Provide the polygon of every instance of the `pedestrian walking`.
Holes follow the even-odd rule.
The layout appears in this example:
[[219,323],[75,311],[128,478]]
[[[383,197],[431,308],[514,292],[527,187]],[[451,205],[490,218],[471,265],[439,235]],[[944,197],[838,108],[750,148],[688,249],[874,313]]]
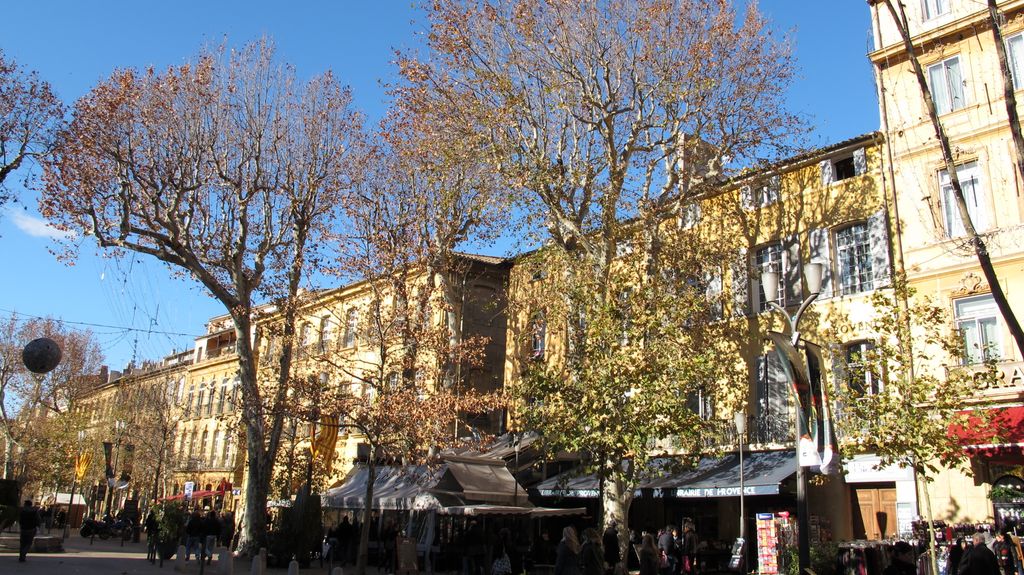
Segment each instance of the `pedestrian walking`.
[[188,562],[194,551],[202,561],[202,552],[200,548],[205,534],[205,529],[204,520],[199,510],[195,509],[192,513],[187,521],[185,526],[186,536],[186,553],[185,560]]
[[604,553],[604,561],[606,564],[606,575],[613,575],[616,566],[621,560],[619,545],[617,526],[617,522],[613,519],[604,532],[602,538],[602,545]]
[[984,533],[979,532],[972,535],[972,540],[973,544],[966,550],[960,564],[958,575],[1000,575],[999,565],[996,556],[986,545]]
[[649,533],[645,533],[642,537],[642,542],[639,547],[638,553],[639,561],[639,575],[658,575],[660,563],[660,552],[655,543],[654,536]]
[[566,526],[563,530],[562,538],[557,547],[554,575],[580,575],[579,562],[580,545],[578,541],[575,529],[571,526]]
[[604,575],[604,553],[601,547],[601,539],[595,528],[588,528],[583,531],[584,539],[580,554],[582,571],[582,575]]
[[155,512],[151,509],[148,513],[144,523],[144,528],[147,540],[147,559],[152,563],[156,563],[157,551],[157,545],[159,525],[156,516]]
[[216,511],[211,509],[208,513],[204,521],[205,548],[204,550],[207,564],[212,564],[213,551],[216,546],[217,540],[221,530],[221,524]]
[[38,508],[34,507],[31,500],[25,500],[24,505],[19,514],[20,539],[19,556],[19,562],[25,562],[27,553],[31,548],[38,528],[41,522],[41,517]]
[[675,575],[677,562],[676,544],[672,525],[667,525],[659,535],[658,542],[658,547],[664,559],[662,561],[663,565],[660,571],[663,575]]

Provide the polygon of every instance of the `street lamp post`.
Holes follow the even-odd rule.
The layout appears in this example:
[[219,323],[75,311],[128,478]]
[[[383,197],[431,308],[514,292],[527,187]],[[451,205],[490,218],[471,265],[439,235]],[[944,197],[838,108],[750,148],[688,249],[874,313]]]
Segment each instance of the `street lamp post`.
[[739,512],[739,537],[745,541],[745,496],[743,456],[743,447],[746,429],[746,413],[741,411],[734,414],[734,422],[736,427],[739,459],[739,486],[740,490],[739,501],[740,505]]
[[[786,318],[790,329],[792,346],[796,347],[800,338],[798,325],[804,313],[820,294],[823,265],[819,263],[809,263],[804,266],[804,276],[810,293],[800,305],[796,313],[791,315],[780,305],[770,298],[778,293],[779,273],[775,271],[764,271],[761,275],[761,283],[769,308],[779,312]],[[803,575],[810,565],[809,521],[807,499],[807,475],[799,459],[800,441],[806,432],[801,414],[798,413],[795,421],[796,431],[795,446],[798,456],[796,476],[797,488],[797,517],[798,533],[799,573]]]
[[77,432],[78,444],[76,451],[76,457],[74,461],[74,467],[72,471],[72,482],[68,506],[68,510],[65,516],[62,535],[62,540],[66,540],[69,535],[71,521],[72,521],[75,496],[79,471],[79,466],[81,465],[82,453],[81,444],[85,441],[86,433],[83,429]]
[[115,445],[116,449],[113,462],[111,469],[112,476],[107,479],[107,497],[105,515],[110,514],[113,502],[114,488],[117,484],[116,479],[116,472],[118,465],[122,435],[127,426],[126,422],[118,419],[115,423]]

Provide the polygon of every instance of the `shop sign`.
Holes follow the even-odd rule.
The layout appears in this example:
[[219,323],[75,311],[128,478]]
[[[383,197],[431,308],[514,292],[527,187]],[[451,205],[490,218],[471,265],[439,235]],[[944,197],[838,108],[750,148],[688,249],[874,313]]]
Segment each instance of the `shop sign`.
[[190,481],[184,483],[184,496],[186,500],[191,500],[193,494],[195,483]]
[[[699,487],[691,488],[682,488],[663,490],[664,495],[682,498],[703,498],[736,497],[740,496],[740,489],[737,485],[732,487],[717,487],[703,488]],[[775,485],[764,485],[744,486],[743,491],[743,495],[747,496],[764,495],[776,495],[780,492],[777,484]]]
[[1012,363],[1003,363],[995,365],[996,373],[996,380],[990,382],[987,378],[983,377],[987,370],[986,366],[975,366],[959,368],[953,368],[967,370],[975,376],[975,386],[979,389],[999,389],[1024,388],[1024,362],[1014,362]]
[[880,462],[880,457],[873,455],[859,455],[843,462],[843,467],[846,472],[846,483],[853,483],[901,481],[913,480],[912,470],[908,468],[902,468],[896,465],[889,465],[878,469],[877,467]]

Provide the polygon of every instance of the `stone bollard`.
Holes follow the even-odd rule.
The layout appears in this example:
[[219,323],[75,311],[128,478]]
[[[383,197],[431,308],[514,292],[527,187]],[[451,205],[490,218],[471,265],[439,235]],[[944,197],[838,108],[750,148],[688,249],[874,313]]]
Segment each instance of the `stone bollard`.
[[186,555],[186,547],[183,545],[179,545],[177,551],[175,555],[175,563],[174,570],[180,572],[185,571],[186,567],[186,563],[185,559]]
[[330,575],[343,575],[342,567],[338,566],[340,567],[334,567]]
[[218,558],[218,572],[222,575],[233,575],[233,569],[234,563],[232,554],[228,548],[223,548],[219,551]]
[[287,575],[299,575],[299,566],[297,560],[293,557],[288,566]]
[[264,571],[263,570],[260,556],[257,555],[252,558],[251,570],[250,575],[263,575]]
[[259,555],[261,562],[261,575],[267,572],[267,550],[265,547],[261,547],[259,551]]

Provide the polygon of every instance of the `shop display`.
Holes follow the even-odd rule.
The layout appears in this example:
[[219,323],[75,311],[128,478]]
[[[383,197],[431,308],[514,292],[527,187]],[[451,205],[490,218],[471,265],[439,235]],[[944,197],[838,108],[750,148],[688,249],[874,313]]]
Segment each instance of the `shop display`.
[[757,513],[756,518],[758,564],[758,572],[763,575],[774,575],[779,573],[778,552],[778,534],[776,518],[773,513]]

